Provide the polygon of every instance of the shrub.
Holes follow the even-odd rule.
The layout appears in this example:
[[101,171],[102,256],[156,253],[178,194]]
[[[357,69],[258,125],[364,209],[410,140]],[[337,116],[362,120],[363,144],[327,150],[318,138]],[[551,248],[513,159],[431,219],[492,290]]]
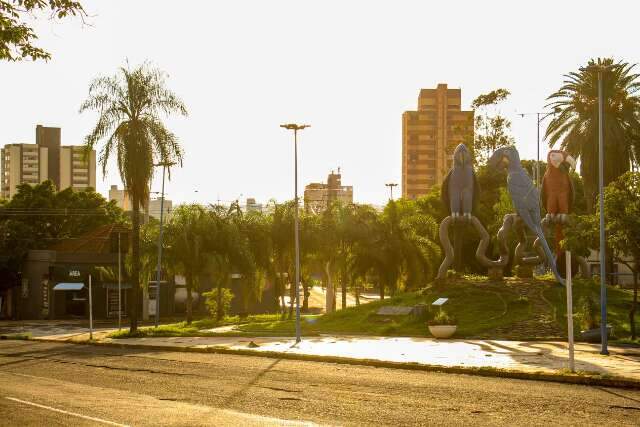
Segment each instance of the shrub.
[[454,316],[449,315],[442,309],[427,323],[432,326],[447,325],[457,325],[457,320]]
[[[207,307],[211,316],[216,316],[218,312],[218,292],[217,287],[211,290],[202,294],[205,298],[205,304]],[[222,304],[222,313],[228,313],[230,308],[232,299],[233,299],[234,295],[230,290],[226,288],[222,288],[222,296],[221,300]]]
[[575,316],[578,321],[580,328],[583,330],[596,329],[599,325],[599,319],[598,306],[592,295],[587,295],[580,298]]

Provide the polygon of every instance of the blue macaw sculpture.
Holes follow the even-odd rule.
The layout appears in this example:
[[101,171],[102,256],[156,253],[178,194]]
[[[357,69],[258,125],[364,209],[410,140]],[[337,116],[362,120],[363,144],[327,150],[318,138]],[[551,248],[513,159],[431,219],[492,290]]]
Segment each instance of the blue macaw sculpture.
[[497,149],[492,155],[488,161],[488,166],[492,168],[499,168],[506,167],[508,172],[507,183],[507,187],[514,207],[517,213],[529,229],[537,235],[545,253],[548,262],[557,280],[563,285],[565,284],[564,279],[560,276],[552,253],[545,238],[541,225],[540,204],[540,198],[538,190],[534,185],[531,179],[522,166],[518,152],[514,146],[508,146]]
[[449,210],[451,216],[454,221],[460,218],[470,222],[472,211],[478,199],[478,187],[475,174],[473,169],[471,153],[464,144],[459,144],[456,148],[453,155],[453,165],[443,181],[441,193],[441,197],[444,204]]

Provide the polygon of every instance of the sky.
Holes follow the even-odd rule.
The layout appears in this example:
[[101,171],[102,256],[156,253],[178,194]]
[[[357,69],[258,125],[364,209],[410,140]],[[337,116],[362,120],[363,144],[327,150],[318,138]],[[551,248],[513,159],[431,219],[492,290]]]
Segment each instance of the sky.
[[[612,57],[636,64],[640,59],[636,33],[640,4],[627,1],[415,1],[285,1],[243,0],[213,1],[115,0],[82,2],[89,16],[55,21],[45,17],[34,21],[40,44],[52,54],[50,62],[0,62],[0,144],[35,142],[35,124],[62,127],[62,145],[80,145],[96,120],[96,113],[77,113],[81,102],[87,97],[89,84],[97,75],[114,75],[119,67],[148,61],[168,73],[167,86],[183,99],[189,110],[189,117],[168,117],[165,124],[179,137],[186,153],[182,169],[175,169],[166,187],[167,198],[177,202],[227,202],[252,197],[260,201],[293,199],[293,142],[291,133],[280,128],[281,123],[296,122],[312,125],[299,134],[299,192],[310,182],[325,181],[328,173],[341,167],[343,185],[353,185],[355,202],[382,204],[389,198],[385,183],[401,180],[401,112],[416,109],[419,90],[443,83],[462,89],[463,109],[478,95],[500,87],[513,93],[499,110],[512,121],[512,132],[522,158],[536,158],[536,117],[517,114],[543,111],[546,97],[561,86],[564,74],[578,69],[593,57]],[[122,185],[114,164],[110,164],[105,178],[99,171],[96,189],[106,195],[111,184]],[[152,184],[152,192],[160,189],[159,173]],[[546,158],[547,147],[542,143],[542,159]]]

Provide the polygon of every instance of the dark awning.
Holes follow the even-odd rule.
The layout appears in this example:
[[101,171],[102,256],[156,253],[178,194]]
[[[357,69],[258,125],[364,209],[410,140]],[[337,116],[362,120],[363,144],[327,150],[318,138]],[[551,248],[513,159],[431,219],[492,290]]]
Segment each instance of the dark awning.
[[56,291],[79,291],[83,289],[84,287],[84,283],[59,283],[54,286],[53,290]]

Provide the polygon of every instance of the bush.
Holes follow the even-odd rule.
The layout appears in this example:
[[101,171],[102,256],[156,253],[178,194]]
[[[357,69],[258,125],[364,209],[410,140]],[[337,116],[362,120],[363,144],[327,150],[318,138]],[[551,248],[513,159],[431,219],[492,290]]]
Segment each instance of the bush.
[[449,315],[443,310],[439,310],[438,313],[427,323],[431,326],[448,325],[457,325],[457,320],[454,316]]
[[[211,290],[202,294],[205,298],[205,304],[207,307],[211,316],[216,316],[218,312],[218,290],[219,289],[215,288]],[[224,314],[229,312],[231,304],[234,294],[230,290],[226,288],[222,288],[222,313]]]
[[592,295],[588,295],[580,298],[575,316],[582,330],[588,330],[597,328],[599,325],[599,318],[598,305]]

